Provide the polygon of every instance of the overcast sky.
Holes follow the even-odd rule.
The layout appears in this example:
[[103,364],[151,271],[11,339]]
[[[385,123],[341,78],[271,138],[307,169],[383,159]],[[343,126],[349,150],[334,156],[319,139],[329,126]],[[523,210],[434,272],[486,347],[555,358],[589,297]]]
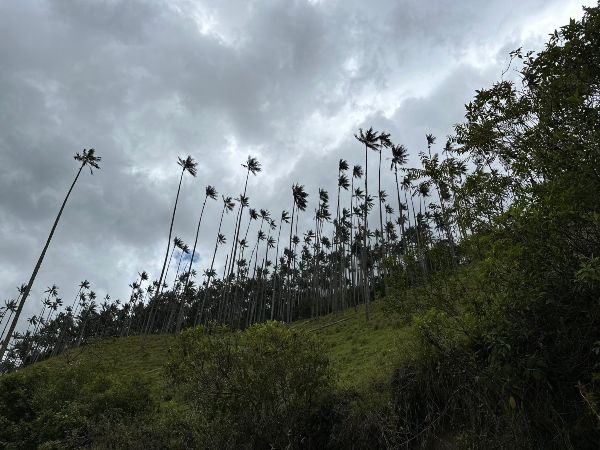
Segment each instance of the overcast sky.
[[[191,244],[206,184],[214,185],[220,193],[237,196],[243,187],[244,171],[240,165],[250,153],[260,160],[264,170],[249,182],[250,206],[268,209],[275,216],[291,208],[290,186],[296,181],[306,185],[312,211],[319,186],[329,190],[334,204],[338,158],[362,164],[363,151],[352,135],[359,127],[389,131],[393,141],[407,146],[413,158],[425,147],[425,133],[437,135],[440,146],[464,113],[464,106],[477,90],[499,80],[513,49],[540,50],[552,30],[582,15],[581,0],[419,0],[207,1],[143,0],[67,1],[0,0],[0,300],[16,297],[16,286],[28,280],[63,198],[78,168],[72,155],[93,146],[102,158],[101,169],[92,176],[84,172],[68,203],[21,320],[39,309],[41,294],[47,285],[58,284],[62,298],[70,303],[81,280],[88,279],[99,297],[127,298],[130,283],[142,269],[157,277],[166,245],[170,216],[179,174],[177,156],[192,155],[199,163],[198,178],[185,177],[173,234]],[[212,254],[221,201],[208,204],[202,226],[199,268],[203,271]],[[389,163],[385,165],[385,189],[392,193]],[[231,242],[233,213],[223,230]],[[375,153],[369,170],[376,174]]]

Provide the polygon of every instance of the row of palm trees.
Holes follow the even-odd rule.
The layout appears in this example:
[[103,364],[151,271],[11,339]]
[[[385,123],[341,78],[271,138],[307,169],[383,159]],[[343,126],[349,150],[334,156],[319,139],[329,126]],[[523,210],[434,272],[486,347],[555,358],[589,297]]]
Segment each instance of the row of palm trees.
[[[82,163],[64,202],[29,283],[24,286],[18,300],[2,311],[10,311],[3,334],[2,356],[12,338],[12,359],[27,363],[58,353],[94,337],[178,332],[185,327],[216,321],[240,328],[269,319],[289,322],[302,317],[313,317],[361,304],[365,304],[365,318],[369,320],[369,302],[379,293],[385,295],[386,279],[392,267],[401,270],[409,285],[421,282],[434,272],[454,267],[462,262],[456,252],[456,242],[472,232],[473,217],[465,203],[469,179],[485,169],[479,166],[469,175],[466,161],[459,159],[449,140],[440,156],[431,152],[436,138],[427,134],[427,151],[419,154],[420,168],[406,167],[409,152],[401,145],[394,145],[388,133],[370,130],[358,130],[354,137],[364,146],[364,166],[357,164],[352,167],[342,158],[337,166],[337,191],[334,214],[330,210],[329,192],[319,188],[311,229],[298,230],[300,222],[305,223],[310,197],[303,184],[294,183],[291,188],[290,210],[273,215],[266,209],[256,209],[250,206],[248,183],[250,175],[257,176],[263,168],[255,157],[249,157],[243,165],[246,180],[238,198],[221,195],[222,207],[211,261],[200,279],[194,266],[202,222],[207,202],[218,200],[217,188],[207,185],[198,218],[192,249],[173,233],[184,176],[197,177],[197,164],[192,157],[178,158],[179,180],[172,211],[164,260],[158,278],[151,283],[145,270],[132,282],[130,300],[110,302],[108,297],[99,307],[87,281],[82,283],[72,304],[60,311],[61,303],[54,290],[48,290],[40,314],[29,319],[31,328],[24,333],[14,333],[15,326],[70,193],[84,166],[97,169],[99,159],[91,149],[74,158]],[[394,203],[381,187],[383,154],[389,152],[390,169],[396,189]],[[377,196],[369,193],[368,168],[371,151],[378,153]],[[234,225],[229,242],[224,233],[224,217],[236,210]],[[220,275],[215,270],[216,254],[230,242],[229,250],[219,258],[225,261]],[[173,265],[176,272],[171,283],[166,276]],[[374,225],[369,224],[372,216],[378,217]]]

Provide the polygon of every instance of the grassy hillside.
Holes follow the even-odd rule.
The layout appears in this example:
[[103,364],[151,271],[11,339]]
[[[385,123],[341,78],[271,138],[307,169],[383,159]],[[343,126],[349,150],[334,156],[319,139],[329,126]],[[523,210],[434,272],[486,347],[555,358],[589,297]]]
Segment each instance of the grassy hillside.
[[[291,443],[291,448],[347,448],[350,442],[357,448],[371,448],[373,444],[370,427],[392,402],[391,376],[413,340],[411,330],[381,299],[371,305],[371,319],[366,323],[363,308],[352,309],[315,319],[298,321],[288,325],[256,326],[242,333],[227,331],[222,335],[191,329],[179,336],[160,335],[99,340],[0,378],[0,407],[8,410],[0,415],[0,448],[27,448],[41,445],[45,448],[239,448],[280,448]],[[31,435],[23,430],[36,430]]]
[[[288,325],[292,329],[314,333],[324,344],[334,371],[337,384],[343,388],[359,388],[373,381],[388,381],[394,366],[405,345],[410,338],[410,328],[400,320],[399,316],[382,301],[377,301],[372,304],[371,319],[366,323],[363,307],[354,308],[315,319],[298,321]],[[169,355],[169,350],[175,339],[173,335],[152,335],[145,338],[135,336],[124,338],[113,338],[95,341],[79,349],[73,350],[39,364],[51,369],[61,365],[82,363],[93,363],[107,368],[116,375],[129,375],[150,377],[160,388],[164,380],[161,370]]]

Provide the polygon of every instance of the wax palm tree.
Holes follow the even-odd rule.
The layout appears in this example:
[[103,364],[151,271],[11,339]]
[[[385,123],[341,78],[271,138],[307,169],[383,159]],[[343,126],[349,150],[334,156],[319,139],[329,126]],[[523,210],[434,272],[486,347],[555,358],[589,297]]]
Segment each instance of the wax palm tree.
[[178,263],[176,267],[176,273],[174,277],[173,286],[173,290],[179,289],[181,282],[179,279],[180,277],[179,273],[180,271],[181,263],[185,255],[189,255],[190,254],[190,250],[188,245],[184,243],[180,248],[180,254],[178,259]]
[[[378,183],[379,207],[380,229],[380,236],[381,240],[380,245],[380,267],[383,260],[384,254],[383,235],[384,237],[383,221],[382,208],[385,202],[385,198],[382,197],[381,180],[381,170],[382,156],[383,150],[389,148],[394,147],[390,139],[390,133],[381,132],[378,137],[379,144],[378,147],[379,158],[378,171]],[[385,283],[381,283],[383,295],[385,293],[384,284]],[[379,270],[381,273],[381,266]]]
[[[371,127],[365,133],[362,129],[359,129],[359,133],[354,135],[358,141],[365,145],[365,181],[364,185],[365,189],[365,197],[368,198],[368,149],[378,151],[379,147],[379,135]],[[370,292],[367,269],[367,243],[368,217],[368,208],[364,207],[363,228],[364,226],[362,254],[365,286],[365,317],[367,321],[369,318],[369,300]]]
[[205,189],[205,197],[202,206],[198,222],[195,238],[194,245],[192,251],[190,262],[187,273],[186,280],[182,293],[179,308],[179,314],[176,327],[176,333],[180,332],[183,308],[183,304],[185,300],[185,294],[189,288],[190,276],[195,256],[201,223],[202,221],[203,215],[207,200],[209,198],[216,200],[218,194],[216,188],[212,186],[208,185]]
[[[335,252],[344,254],[344,245],[338,240],[340,220],[340,195],[341,189],[348,190],[350,186],[350,182],[347,175],[345,173],[349,168],[347,161],[340,159],[338,166],[338,187],[337,196],[336,219],[334,223],[335,243]],[[343,255],[339,259],[338,272],[339,278],[338,282],[342,299],[344,294],[342,288],[344,276],[344,272],[342,267],[343,261]],[[340,251],[340,244],[342,244]]]
[[[404,146],[400,144],[401,145],[394,145],[391,147],[392,155],[390,169],[394,171],[394,175],[395,179],[397,194],[398,210],[400,217],[404,208],[400,199],[400,190],[398,178],[398,168],[406,164],[408,160],[408,151]],[[404,226],[402,221],[401,223],[401,228],[402,236],[404,236]]]
[[353,287],[353,301],[356,306],[356,300],[355,296],[356,292],[355,288],[356,284],[355,274],[354,253],[352,250],[354,247],[354,199],[355,195],[354,182],[355,179],[361,179],[363,175],[363,171],[361,165],[353,165],[353,171],[351,180],[350,199],[350,243],[351,275],[351,283]]
[[[294,213],[298,214],[298,211],[305,211],[307,204],[308,193],[306,193],[303,185],[296,184],[292,185],[293,207],[291,216],[289,246],[290,256],[288,259],[288,266],[291,261],[293,261],[295,266],[294,253],[292,249],[292,244],[294,236],[293,228],[294,222]],[[290,281],[288,272],[288,294],[289,292],[287,310],[288,308],[288,321],[291,320],[291,293],[289,285]]]
[[279,229],[278,234],[276,247],[275,266],[273,274],[272,298],[271,301],[271,320],[275,319],[274,318],[275,306],[275,298],[277,290],[276,280],[279,276],[278,272],[279,256],[279,247],[282,227],[283,223],[288,223],[290,220],[290,215],[283,209],[280,219]]
[[[419,228],[417,224],[415,207],[414,206],[413,196],[412,193],[410,197],[410,201],[412,212],[412,216],[414,225],[416,232],[416,240],[417,248],[421,249],[420,248],[420,237]],[[408,194],[412,188],[412,179],[410,175],[405,175],[401,183],[402,188],[405,194],[405,201],[408,207]],[[408,221],[409,227],[411,226],[410,215],[409,211]]]
[[[202,206],[198,222],[195,238],[194,245],[192,251],[190,262],[188,269],[188,277],[185,279],[189,281],[189,273],[191,272],[195,256],[199,234],[201,224],[206,203],[208,198],[213,199],[211,200],[216,200],[218,194],[215,187],[208,185],[205,189],[205,197]],[[187,281],[186,282],[186,289],[187,287]]]
[[[9,312],[9,315],[3,329],[1,335],[0,333],[0,338],[2,338],[3,337],[9,323],[11,323],[11,319],[14,314],[17,310],[17,302],[15,299],[5,300],[5,311]],[[8,335],[5,339],[9,339]]]
[[246,175],[243,194],[242,193],[239,199],[246,198],[246,202],[242,201],[239,202],[240,206],[238,212],[232,246],[233,255],[230,261],[230,273],[233,273],[234,264],[236,260],[237,250],[237,246],[241,224],[243,210],[247,205],[247,201],[246,194],[249,175],[251,173],[256,176],[262,169],[258,160],[254,157],[248,156],[246,163],[241,165],[246,169]]
[[[172,264],[170,263],[173,261],[173,257],[176,250],[178,249],[182,252],[185,244],[182,239],[176,236],[173,239],[173,245],[170,256],[169,255],[167,267],[165,272],[164,279],[165,281],[168,277],[168,274]],[[165,288],[169,287],[167,285],[163,283],[163,285],[160,291],[161,295],[164,290],[164,288]]]
[[[249,220],[245,234],[243,239],[244,243],[248,243],[248,237],[249,229],[251,225],[252,221],[256,221],[260,217],[259,214],[256,209],[250,207],[249,212]],[[242,250],[248,246],[244,245]],[[240,257],[243,257],[243,251],[241,255]]]
[[[87,280],[83,280],[85,281],[80,282],[79,289],[71,305],[66,308],[66,320],[70,319],[74,317],[73,313],[76,306],[77,299],[79,298],[81,294],[84,289],[88,290],[90,287],[90,282]],[[63,327],[59,336],[57,344],[55,348],[57,352],[62,350],[64,348],[66,339],[65,335],[66,331],[66,327]],[[56,289],[56,286],[53,287]]]
[[[166,251],[160,276],[158,282],[159,287],[163,284],[163,280],[165,276],[165,271],[168,259],[174,222],[183,178],[186,171],[194,178],[197,174],[197,164],[189,154],[185,160],[178,156],[178,164],[181,168],[180,180],[179,180],[177,192],[172,214],[170,225]],[[151,311],[146,332],[148,332],[152,325],[153,315]],[[156,289],[154,300],[156,302],[161,291],[160,289]]]
[[201,315],[203,311],[203,306],[206,300],[206,296],[208,295],[208,289],[210,286],[211,278],[215,277],[214,264],[215,260],[217,251],[219,245],[224,245],[226,242],[226,238],[221,232],[222,225],[225,212],[229,212],[233,210],[235,206],[232,198],[228,197],[222,196],[223,204],[215,245],[211,262],[210,268],[207,272],[206,288],[205,288],[201,307],[197,313],[195,323],[196,325],[201,318]]
[[24,305],[30,293],[31,289],[39,271],[48,248],[70,195],[84,167],[88,167],[92,175],[94,169],[100,169],[99,164],[101,157],[97,156],[93,148],[88,150],[84,149],[81,155],[78,152],[73,158],[81,164],[78,171],[63,201],[40,256],[39,257],[32,274],[28,282],[25,290],[22,294],[16,311],[8,332],[5,339],[0,343],[0,362],[2,361],[9,344],[11,336],[17,324]]
[[90,282],[87,280],[85,280],[80,283],[78,292],[77,293],[72,303],[71,308],[71,312],[74,310],[77,300],[80,296],[82,290],[89,290],[90,286]]

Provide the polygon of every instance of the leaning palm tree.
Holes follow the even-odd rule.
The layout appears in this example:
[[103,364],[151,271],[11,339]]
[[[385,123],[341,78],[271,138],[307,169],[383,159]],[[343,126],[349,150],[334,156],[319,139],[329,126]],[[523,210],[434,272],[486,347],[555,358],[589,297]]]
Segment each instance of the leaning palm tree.
[[84,149],[81,155],[78,152],[74,157],[75,160],[81,163],[78,171],[64,199],[41,254],[38,259],[32,274],[21,297],[8,332],[5,338],[0,345],[0,362],[2,361],[9,344],[11,335],[12,335],[17,324],[24,305],[28,297],[36,277],[39,271],[48,248],[70,195],[84,167],[88,167],[92,175],[94,169],[100,169],[99,164],[101,157],[96,156],[95,151],[92,147],[90,150]]
[[183,314],[183,307],[185,300],[185,295],[188,291],[190,280],[190,275],[192,271],[192,268],[196,251],[200,228],[205,207],[208,198],[216,200],[217,196],[217,192],[215,187],[208,185],[205,190],[205,197],[202,206],[198,222],[194,244],[191,255],[190,262],[186,275],[186,279],[181,296],[179,308],[179,313],[176,326],[176,334],[180,331]]
[[17,302],[14,298],[10,300],[6,300],[5,303],[5,310],[10,313],[5,324],[1,334],[0,333],[0,338],[5,335],[4,334],[7,326],[10,322],[11,318],[16,311],[17,309]]
[[[170,268],[171,268],[172,263],[174,254],[177,249],[181,250],[180,258],[183,254],[183,250],[186,245],[180,237],[176,236],[173,239],[173,246],[171,252],[171,254],[168,259],[169,263],[167,265],[166,272],[165,270],[164,280],[167,280]],[[161,289],[161,294],[167,286],[166,283],[163,283],[163,287]]]
[[[236,221],[233,243],[232,242],[233,250],[233,255],[230,260],[230,265],[229,274],[233,273],[236,259],[239,235],[241,224],[243,210],[247,203],[247,199],[246,195],[249,176],[250,172],[255,175],[262,170],[259,162],[255,157],[248,156],[246,163],[241,165],[247,170],[243,194],[241,193],[239,205],[240,205]],[[246,202],[241,200],[246,198]]]
[[[378,133],[372,129],[372,127],[365,132],[361,129],[359,129],[359,134],[354,135],[357,140],[365,145],[365,197],[367,200],[368,196],[368,151],[369,149],[377,151],[379,147],[378,138],[379,140]],[[368,221],[368,209],[366,206],[363,211],[363,225],[364,229],[363,238],[362,255],[364,276],[365,302],[365,317],[367,321],[369,318],[369,302],[370,290],[368,280],[367,257],[366,251],[367,247]]]
[[196,326],[201,318],[203,310],[203,306],[206,300],[211,280],[216,274],[214,270],[214,264],[217,251],[219,245],[224,245],[226,242],[226,238],[221,232],[224,213],[232,211],[235,205],[231,197],[222,196],[223,204],[216,240],[210,267],[206,272],[207,274],[206,286],[204,290],[202,305],[198,311],[196,317],[195,324]]
[[[178,158],[178,164],[181,168],[180,178],[172,215],[164,260],[160,276],[157,285],[162,286],[168,259],[172,233],[174,221],[176,213],[179,195],[184,174],[188,172],[191,176],[195,177],[197,173],[197,164],[189,154],[186,159]],[[148,332],[152,325],[152,313],[150,313],[150,319],[147,326],[146,332]],[[155,303],[160,293],[160,289],[156,289],[154,299]]]
[[70,308],[71,314],[75,307],[77,300],[80,296],[81,293],[83,289],[89,290],[90,286],[90,282],[87,280],[85,280],[80,283],[78,292],[77,293]]

